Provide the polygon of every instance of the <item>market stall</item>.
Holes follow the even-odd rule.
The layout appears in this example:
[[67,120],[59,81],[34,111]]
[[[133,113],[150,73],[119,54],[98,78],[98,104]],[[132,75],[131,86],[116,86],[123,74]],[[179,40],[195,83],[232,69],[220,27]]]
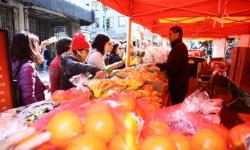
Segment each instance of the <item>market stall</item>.
[[200,0],[192,1],[190,0],[176,1],[154,0],[156,1],[144,0],[119,0],[121,1],[113,0],[101,0],[99,1],[115,10],[131,18],[131,21],[135,22],[144,26],[151,30],[153,32],[161,35],[166,36],[168,31],[166,30],[173,25],[181,25],[185,31],[184,36],[187,37],[206,37],[210,38],[217,37],[224,37],[228,35],[241,34],[249,33],[249,28],[248,24],[250,12],[248,7],[249,1],[242,0],[242,1],[214,0],[211,1],[207,0]]
[[165,149],[181,150],[182,148],[187,149],[192,149],[207,150],[206,144],[209,140],[210,149],[233,150],[239,148],[244,149],[247,147],[248,135],[250,131],[249,123],[236,126],[230,130],[221,125],[220,112],[222,108],[222,99],[210,99],[207,92],[198,90],[185,99],[183,103],[169,107],[165,107],[165,100],[166,82],[164,76],[157,67],[139,66],[133,68],[127,68],[111,72],[107,79],[89,79],[82,75],[77,75],[70,80],[77,86],[66,91],[56,91],[49,100],[39,102],[23,107],[8,110],[0,114],[0,139],[1,149],[6,150],[10,149],[19,150],[52,150],[57,149],[61,150],[82,149],[87,148],[95,150],[98,149],[103,150],[107,149],[114,150],[120,149],[149,150],[154,150],[158,147]]
[[[240,125],[236,125],[232,128],[227,128],[221,124],[222,120],[221,111],[224,103],[222,99],[212,98],[203,88],[196,91],[185,99],[183,103],[174,106],[166,107],[167,99],[167,80],[163,73],[156,66],[138,65],[137,66],[109,72],[105,79],[95,78],[90,79],[84,75],[79,75],[72,78],[71,81],[76,87],[65,91],[56,91],[50,99],[19,108],[8,110],[0,114],[0,148],[4,150],[12,149],[17,150],[52,150],[57,149],[76,150],[80,149],[107,150],[154,150],[158,149],[175,150],[249,150],[250,125],[246,115],[241,115],[244,121]],[[250,12],[248,6],[250,1],[210,1],[206,0],[194,1],[168,1],[158,0],[154,1],[146,0],[120,0],[100,0],[101,2],[125,15],[129,16],[128,38],[128,42],[131,41],[131,21],[138,23],[148,28],[153,32],[166,36],[168,27],[175,25],[181,25],[184,29],[186,37],[225,37],[232,34],[237,34],[250,33],[249,22]],[[223,65],[216,63],[209,63],[204,67],[212,65],[213,69],[210,74],[213,78],[216,74],[224,74]],[[128,46],[127,57],[129,67],[130,46]],[[244,83],[245,80],[237,80],[238,83]],[[205,15],[211,17],[200,17]],[[206,87],[206,83],[201,87]],[[237,74],[234,68],[234,74]]]

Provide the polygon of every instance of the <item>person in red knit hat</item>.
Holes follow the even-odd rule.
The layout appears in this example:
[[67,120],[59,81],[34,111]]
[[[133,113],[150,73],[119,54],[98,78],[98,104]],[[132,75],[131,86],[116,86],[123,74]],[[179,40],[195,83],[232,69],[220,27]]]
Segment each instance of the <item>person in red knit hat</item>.
[[89,52],[90,45],[85,36],[81,33],[75,33],[72,39],[71,50],[71,51],[63,53],[62,55],[62,59],[61,63],[62,71],[61,84],[61,88],[59,89],[66,90],[71,88],[75,86],[70,82],[70,78],[74,76],[82,73],[85,74],[90,74],[93,76],[95,76],[100,70],[99,68],[86,64],[85,65],[85,60]]

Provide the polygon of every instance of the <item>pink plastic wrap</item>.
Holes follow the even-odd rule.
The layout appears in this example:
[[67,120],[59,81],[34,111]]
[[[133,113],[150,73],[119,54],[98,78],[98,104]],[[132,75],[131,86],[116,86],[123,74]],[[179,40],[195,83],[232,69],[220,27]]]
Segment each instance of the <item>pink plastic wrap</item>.
[[85,102],[77,100],[73,100],[75,101],[69,101],[61,103],[61,104],[52,111],[46,114],[41,118],[39,119],[31,125],[34,127],[39,131],[43,131],[45,130],[48,123],[54,115],[55,115],[60,112],[65,111],[72,111],[79,115],[80,116],[84,116],[84,111],[86,108],[90,103],[90,101],[85,101]]
[[65,91],[63,90],[59,90],[54,93],[53,94],[51,98],[49,99],[56,102],[62,102],[70,100],[88,101],[91,98],[92,94],[88,88],[83,86],[81,87],[76,88],[72,88],[70,89]]
[[224,127],[219,127],[220,125],[219,124],[220,120],[219,113],[221,109],[221,100],[213,99],[209,99],[207,94],[206,92],[202,92],[196,91],[196,92],[186,99],[183,103],[176,105],[155,110],[145,116],[145,122],[155,121],[159,121],[164,122],[170,126],[173,132],[179,132],[185,135],[193,135],[198,129],[205,128],[212,128],[216,130],[220,130]]
[[194,112],[200,115],[214,123],[220,124],[220,119],[219,114],[222,108],[222,100],[220,99],[210,99],[207,93],[206,92],[202,92],[198,90],[191,95],[192,96],[187,97],[183,103],[181,105],[181,109],[186,112]]

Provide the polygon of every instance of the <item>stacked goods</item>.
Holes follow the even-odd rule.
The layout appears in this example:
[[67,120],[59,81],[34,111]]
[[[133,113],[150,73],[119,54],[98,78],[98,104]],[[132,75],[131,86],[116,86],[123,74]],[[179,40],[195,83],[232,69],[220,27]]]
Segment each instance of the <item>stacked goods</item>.
[[165,63],[167,60],[168,54],[169,52],[170,51],[165,48],[161,47],[156,47],[150,46],[144,50],[145,54],[143,58],[143,63],[149,64],[158,63]]
[[87,80],[83,78],[79,77],[74,77],[73,83],[79,87],[82,87],[82,85],[86,85],[92,91],[93,97],[97,99],[104,98],[112,97],[114,94],[118,93],[129,94],[133,95],[137,99],[142,99],[146,97],[148,98],[150,97],[160,108],[164,103],[164,99],[166,96],[167,82],[165,78],[164,74],[160,73],[160,69],[156,67],[143,67],[141,66],[136,68],[127,68],[120,70],[116,70],[111,73],[109,79],[97,79]]
[[[86,101],[72,100],[67,100],[61,103],[51,111],[36,120],[31,124],[17,124],[19,129],[14,131],[9,125],[8,128],[14,132],[0,139],[1,149],[23,149],[27,150],[31,149],[40,150],[54,149],[61,150],[82,150],[80,149],[101,150],[154,150],[159,149],[182,150],[234,150],[238,149],[242,150],[247,149],[250,131],[250,124],[248,123],[234,127],[230,131],[222,126],[214,123],[204,117],[204,114],[200,112],[205,112],[205,108],[200,108],[199,112],[191,111],[191,108],[183,107],[188,103],[194,107],[195,103],[190,101],[176,106],[161,108],[155,108],[149,113],[145,112],[146,107],[150,105],[150,101],[144,106],[141,100],[135,99],[129,95],[121,95],[117,94],[116,97],[106,99]],[[3,125],[4,120],[1,120],[1,128]],[[210,109],[211,103],[207,108]],[[195,108],[199,108],[197,105]]]
[[[221,105],[222,101],[217,99],[209,99],[208,94],[204,92],[197,91],[189,97],[181,104],[169,107],[163,107],[159,104],[162,100],[163,95],[161,94],[165,87],[166,81],[163,80],[164,76],[159,72],[158,68],[152,67],[142,67],[138,68],[128,68],[110,73],[111,79],[100,79],[86,80],[86,83],[92,91],[82,86],[65,91],[58,91],[52,96],[51,101],[45,101],[36,103],[26,107],[10,110],[0,114],[0,144],[1,150],[80,150],[84,149],[93,150],[155,150],[160,149],[165,150],[245,150],[249,148],[250,124],[248,123],[236,126],[230,130],[219,124],[220,120],[219,114],[222,107]],[[79,80],[78,85],[83,84]]]

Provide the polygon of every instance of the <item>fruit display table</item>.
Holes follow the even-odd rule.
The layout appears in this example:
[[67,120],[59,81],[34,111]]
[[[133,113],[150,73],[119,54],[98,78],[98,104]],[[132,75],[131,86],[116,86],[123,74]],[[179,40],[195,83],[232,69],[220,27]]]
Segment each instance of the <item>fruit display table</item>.
[[179,150],[183,149],[187,150],[192,149],[207,150],[207,146],[212,149],[224,150],[228,150],[247,147],[247,142],[250,131],[249,123],[237,126],[230,130],[221,125],[219,114],[222,107],[222,100],[218,99],[209,99],[207,92],[196,91],[182,103],[174,106],[166,107],[162,105],[164,95],[160,92],[165,91],[166,85],[164,78],[157,68],[153,67],[142,68],[129,68],[111,73],[109,79],[94,79],[81,83],[86,86],[80,86],[64,91],[57,91],[50,100],[46,100],[23,107],[9,110],[0,114],[0,139],[1,149],[6,150],[12,149],[19,150],[80,150],[84,149],[97,150],[154,150],[158,149]]

